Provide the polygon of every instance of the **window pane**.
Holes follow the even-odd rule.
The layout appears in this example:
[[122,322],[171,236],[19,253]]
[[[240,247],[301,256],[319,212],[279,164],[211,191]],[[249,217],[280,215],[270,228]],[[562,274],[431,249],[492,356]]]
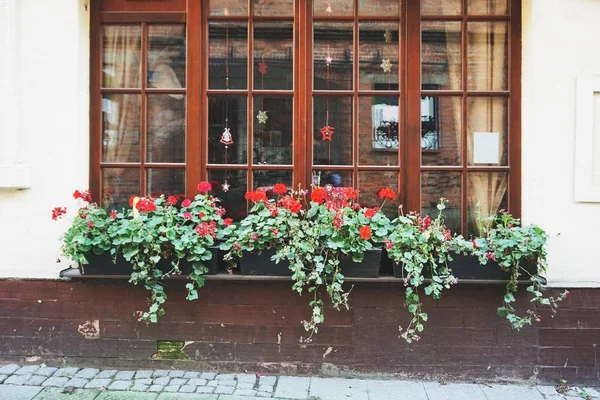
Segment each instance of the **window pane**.
[[354,14],[354,0],[314,0],[313,7],[313,14],[316,16],[346,16]]
[[209,22],[209,89],[247,89],[247,69],[248,55],[247,38],[248,32],[246,23],[230,22]]
[[399,16],[399,0],[359,0],[359,12],[358,10],[360,16],[378,16],[382,14],[382,10],[384,10],[386,16]]
[[508,81],[508,24],[504,22],[468,22],[468,90],[507,90]]
[[256,96],[254,99],[254,144],[253,164],[292,164],[293,136],[293,96],[272,97]]
[[[378,196],[379,191],[383,188],[388,187],[394,190],[395,193],[398,194],[398,172],[394,171],[361,171],[359,174],[359,202],[362,206],[373,207],[381,207],[382,201]],[[398,198],[394,201],[387,199],[382,210],[390,217],[394,217],[398,216],[398,210],[399,200]]]
[[254,26],[254,90],[271,89],[285,89],[289,90],[293,89],[293,25],[290,23],[266,22],[256,22]]
[[103,208],[120,210],[129,207],[129,200],[131,196],[140,196],[140,170],[137,168],[102,168],[102,186],[103,190],[101,203]]
[[422,172],[421,191],[422,195],[421,204],[421,214],[430,216],[434,219],[438,214],[437,205],[442,197],[449,201],[443,213],[446,226],[453,232],[460,232],[461,228],[461,211],[462,207],[461,196],[461,182],[462,180],[460,172]]
[[461,0],[422,0],[421,3],[421,13],[424,15],[457,15],[461,14]]
[[468,0],[468,13],[472,15],[506,15],[508,12],[508,0]]
[[398,96],[383,96],[379,97],[361,96],[359,100],[359,161],[360,165],[379,165],[398,166],[399,131],[399,119]]
[[209,134],[208,155],[208,164],[246,164],[247,160],[247,98],[244,96],[219,96],[221,97],[210,96],[209,99],[208,121],[209,125],[208,130]]
[[359,73],[360,84],[359,88],[363,90],[398,90],[399,60],[399,39],[398,24],[388,23],[361,23],[359,27],[359,63],[360,75]]
[[461,97],[455,96],[451,97],[447,96],[422,96],[421,101],[421,131],[422,165],[461,165],[462,145],[462,101]]
[[486,229],[489,229],[490,222],[487,218],[501,210],[507,210],[508,206],[508,173],[496,172],[472,172],[467,175],[468,183],[468,234],[480,237],[484,236]]
[[314,96],[314,120],[313,143],[313,161],[314,165],[353,165],[352,140],[353,121],[352,114],[352,97],[326,96]]
[[469,165],[507,165],[508,161],[508,139],[507,128],[508,100],[504,97],[469,97],[467,101],[468,107],[468,159]]
[[262,0],[254,2],[254,15],[259,16],[293,16],[294,12],[294,0]]
[[103,58],[102,75],[103,88],[139,88],[141,85],[140,77],[141,63],[141,30],[140,26],[134,25],[111,25],[104,26],[102,44],[103,48],[102,53]]
[[137,94],[104,94],[102,98],[102,133],[103,147],[102,158],[103,162],[140,162],[140,102],[141,96]]
[[185,101],[185,96],[182,94],[163,94],[159,95],[149,95],[147,103],[148,111],[147,117],[148,121],[148,162],[185,162],[185,134],[186,130]]
[[462,73],[461,42],[461,22],[439,22],[422,22],[422,48],[421,52],[422,68],[422,83],[424,89],[435,90],[462,90],[462,81],[461,77]]
[[185,197],[185,169],[159,168],[149,168],[147,171],[147,192],[150,196],[155,198],[163,194],[167,196],[172,195],[181,198]]
[[229,0],[225,1],[221,0],[210,0],[209,15],[213,16],[218,15],[218,16],[237,15],[247,15],[248,13],[247,6],[249,1],[245,0]]
[[353,66],[353,25],[350,23],[327,23],[314,23],[314,30],[313,54],[314,64],[314,88],[318,90],[352,90]]
[[331,185],[336,188],[341,187],[353,187],[352,172],[350,171],[339,171],[331,170],[315,169],[313,173],[312,181],[313,185],[318,185],[324,187],[327,185]]
[[186,86],[186,37],[185,26],[181,24],[174,25],[150,25],[148,29],[149,38],[148,61],[148,86],[155,88],[180,88]]
[[287,185],[289,189],[292,189],[292,170],[271,171],[264,170],[256,171],[253,172],[253,184],[254,190],[265,192],[269,198],[278,198],[272,191],[274,185],[280,183]]
[[244,197],[247,190],[247,172],[244,170],[208,170],[208,176],[213,189],[212,194],[223,201],[219,204],[226,209],[226,218],[231,218],[238,221],[246,216],[247,210],[247,202]]

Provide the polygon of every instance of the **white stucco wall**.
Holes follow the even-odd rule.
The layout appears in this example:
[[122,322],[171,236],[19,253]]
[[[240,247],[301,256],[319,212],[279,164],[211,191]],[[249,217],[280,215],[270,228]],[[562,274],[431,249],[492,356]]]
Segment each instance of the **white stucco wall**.
[[[50,208],[65,205],[72,211],[78,206],[70,195],[75,188],[88,188],[88,76],[89,46],[87,0],[0,0],[0,54],[14,54],[13,62],[0,62],[0,84],[0,108],[3,112],[0,136],[0,165],[30,166],[30,190],[0,189],[0,277],[56,278],[60,269],[67,268],[65,263],[56,264],[59,253],[58,237],[69,222],[51,222]],[[577,203],[573,200],[575,121],[575,84],[577,76],[600,74],[600,2],[596,0],[523,0],[523,216],[526,223],[532,222],[544,227],[551,233],[549,282],[553,285],[582,286],[600,286],[600,258],[594,253],[599,244],[600,204]],[[1,23],[13,15],[17,23]]]

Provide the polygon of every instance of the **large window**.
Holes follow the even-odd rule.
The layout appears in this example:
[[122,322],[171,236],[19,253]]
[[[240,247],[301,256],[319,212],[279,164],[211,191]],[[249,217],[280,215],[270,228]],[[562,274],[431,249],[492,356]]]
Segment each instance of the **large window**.
[[[398,191],[405,209],[433,213],[440,196],[449,199],[448,225],[464,234],[476,233],[475,212],[486,215],[502,208],[518,214],[520,207],[520,0],[240,0],[187,2],[183,0],[92,2],[91,181],[92,192],[107,207],[121,207],[133,194],[194,196],[196,183],[202,179],[212,181],[217,195],[223,199],[230,217],[241,218],[246,211],[245,192],[250,189],[267,191],[277,182],[308,187],[312,183],[357,187],[361,204],[376,205],[376,192],[385,185]],[[396,213],[396,206],[390,205],[387,212]]]

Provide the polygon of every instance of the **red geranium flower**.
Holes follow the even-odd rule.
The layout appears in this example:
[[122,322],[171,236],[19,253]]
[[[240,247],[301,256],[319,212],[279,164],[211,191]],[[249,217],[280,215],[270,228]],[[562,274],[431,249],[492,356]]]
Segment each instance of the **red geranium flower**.
[[292,213],[296,213],[300,211],[302,207],[301,202],[291,197],[287,197],[283,199],[283,206],[292,212]]
[[217,215],[222,217],[226,214],[226,210],[222,207],[220,207],[215,210],[215,214],[217,214]]
[[355,190],[353,188],[347,187],[348,188],[344,188],[344,195],[347,201],[348,200],[354,200],[357,198],[357,194]]
[[288,189],[286,185],[284,184],[279,183],[274,185],[273,190],[274,193],[279,195],[287,193]]
[[381,189],[378,193],[379,198],[383,200],[384,198],[388,198],[392,200],[395,200],[396,198],[396,193],[390,188],[386,188],[388,187]]
[[151,212],[156,210],[155,202],[151,199],[140,199],[136,205],[136,209],[141,212]]
[[172,205],[178,204],[177,203],[177,198],[174,196],[169,196],[167,199],[167,204]]
[[265,193],[264,192],[256,191],[250,191],[245,194],[245,199],[250,200],[251,200],[256,203],[257,202],[262,201],[266,203],[268,202],[268,200]]
[[66,207],[55,207],[52,211],[52,219],[55,220],[59,219],[62,215],[66,214],[67,210]]
[[387,250],[388,248],[388,250],[393,248],[393,243],[394,245],[393,241],[392,241],[387,238],[384,239],[384,244],[386,248]]
[[115,210],[111,210],[110,214],[109,215],[110,218],[113,219],[117,219],[117,211]]
[[198,191],[201,193],[207,193],[207,192],[212,190],[212,187],[210,183],[205,181],[203,181],[198,184]]
[[320,187],[316,187],[318,188],[314,188],[311,194],[311,200],[316,203],[321,204],[324,202],[327,195],[326,190]]
[[81,199],[87,202],[91,202],[92,201],[91,196],[89,190],[86,190],[82,192],[78,191],[80,190],[75,190],[73,194],[73,197],[76,199]]
[[95,223],[91,220],[90,219],[87,223],[87,225],[89,229],[93,229],[95,227]]
[[191,205],[191,201],[189,199],[185,199],[186,200],[183,200],[181,205],[183,206],[181,207],[189,207]]
[[374,209],[368,208],[367,208],[364,213],[365,217],[369,218],[373,218],[376,214],[376,211]]
[[362,239],[367,240],[371,239],[372,236],[371,229],[369,226],[364,226],[359,229],[359,232]]
[[226,226],[230,226],[232,224],[233,220],[230,218],[225,218],[223,221],[224,225]]

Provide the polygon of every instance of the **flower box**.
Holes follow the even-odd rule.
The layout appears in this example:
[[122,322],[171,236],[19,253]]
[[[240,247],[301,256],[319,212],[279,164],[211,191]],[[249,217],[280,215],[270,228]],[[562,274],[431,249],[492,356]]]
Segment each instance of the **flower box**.
[[379,276],[380,267],[382,260],[383,249],[374,249],[369,251],[365,251],[361,262],[355,262],[348,256],[344,257],[340,259],[340,265],[341,273],[346,277],[375,278]]
[[292,272],[289,268],[289,262],[286,260],[281,260],[278,264],[271,260],[271,257],[275,255],[276,251],[273,249],[267,249],[260,251],[244,251],[243,256],[239,260],[239,266],[241,275],[253,275],[276,276],[291,276]]

